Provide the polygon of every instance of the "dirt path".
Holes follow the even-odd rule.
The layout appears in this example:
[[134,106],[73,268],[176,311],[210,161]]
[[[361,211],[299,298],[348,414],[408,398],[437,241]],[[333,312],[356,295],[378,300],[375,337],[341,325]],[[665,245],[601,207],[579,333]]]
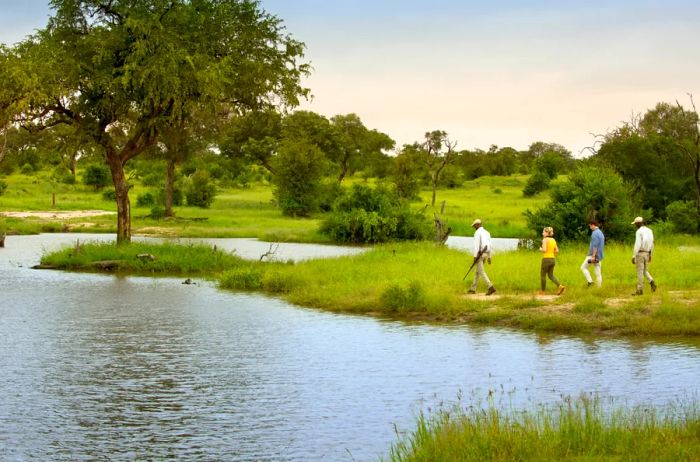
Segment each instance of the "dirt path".
[[103,215],[115,215],[116,212],[100,210],[79,210],[77,211],[32,211],[10,212],[0,212],[0,216],[15,218],[24,218],[53,219],[64,220],[78,218],[93,217]]

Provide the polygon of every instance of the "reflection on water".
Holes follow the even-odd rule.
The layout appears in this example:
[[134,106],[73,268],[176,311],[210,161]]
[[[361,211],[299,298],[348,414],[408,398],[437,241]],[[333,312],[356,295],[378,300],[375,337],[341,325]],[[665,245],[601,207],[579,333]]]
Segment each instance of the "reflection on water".
[[700,371],[700,345],[689,340],[666,343],[643,341],[584,339],[459,326],[415,325],[301,309],[264,296],[223,292],[207,284],[183,285],[179,280],[80,274],[31,270],[43,248],[53,246],[52,236],[19,238],[14,236],[0,252],[0,460],[182,459],[187,460],[366,461],[385,453],[395,438],[394,423],[401,430],[411,430],[416,412],[463,395],[479,401],[493,391],[498,405],[521,407],[559,400],[561,396],[590,392],[631,404],[647,403],[660,405],[697,396]]

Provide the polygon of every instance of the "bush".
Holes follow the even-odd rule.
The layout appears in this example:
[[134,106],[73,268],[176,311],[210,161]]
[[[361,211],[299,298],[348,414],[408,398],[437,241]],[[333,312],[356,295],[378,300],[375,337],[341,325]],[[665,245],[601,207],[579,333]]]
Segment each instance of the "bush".
[[672,225],[674,231],[680,233],[686,233],[690,234],[697,233],[700,228],[700,217],[698,217],[697,209],[695,205],[692,201],[676,201],[669,204],[666,208],[667,219]]
[[523,190],[523,195],[526,197],[531,197],[538,193],[548,189],[551,181],[550,177],[545,173],[538,171],[530,176]]
[[8,186],[6,182],[2,180],[0,180],[0,196],[2,196],[6,190]]
[[205,208],[209,208],[213,202],[216,194],[216,186],[210,182],[210,178],[208,172],[204,170],[196,170],[190,177],[187,185],[185,194],[187,201],[187,205]]
[[380,296],[381,305],[385,311],[394,313],[396,312],[403,313],[407,312],[426,311],[426,301],[425,292],[419,281],[412,281],[406,289],[397,284],[393,284],[387,287]]
[[92,186],[96,191],[108,186],[111,182],[111,175],[108,166],[96,164],[86,166],[83,176],[83,183],[88,186]]
[[26,164],[23,164],[20,170],[20,173],[24,175],[32,175],[36,172],[35,171],[34,167],[30,164],[28,163],[24,163]]
[[534,212],[528,210],[524,213],[533,236],[537,236],[545,226],[554,226],[560,241],[573,240],[586,241],[589,233],[588,223],[590,219],[596,219],[608,240],[626,240],[633,236],[630,232],[630,221],[639,209],[638,201],[633,192],[633,188],[629,187],[615,171],[608,167],[584,165],[571,174],[568,181],[556,184],[552,187],[549,202]]
[[165,209],[161,206],[154,206],[151,210],[150,214],[150,218],[154,219],[155,220],[160,220],[164,218],[165,218]]
[[408,206],[400,201],[396,194],[385,188],[381,187],[373,189],[366,185],[354,184],[349,194],[339,197],[334,204],[333,211],[321,224],[320,232],[328,236],[336,242],[359,243],[375,243],[393,240],[419,240],[426,239],[431,232],[431,225],[425,219],[422,213],[412,212]]
[[137,196],[136,206],[139,207],[147,207],[152,206],[155,204],[155,200],[153,194],[150,192],[146,192]]
[[102,193],[102,197],[104,200],[113,202],[116,201],[116,191],[113,189],[108,189]]

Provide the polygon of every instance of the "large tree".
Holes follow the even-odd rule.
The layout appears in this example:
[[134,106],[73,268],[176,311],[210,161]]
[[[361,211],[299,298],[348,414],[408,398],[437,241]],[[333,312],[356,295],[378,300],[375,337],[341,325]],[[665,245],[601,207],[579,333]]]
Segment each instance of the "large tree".
[[303,56],[304,45],[287,34],[280,20],[262,10],[255,0],[51,0],[55,12],[47,27],[9,50],[3,50],[3,78],[12,74],[13,91],[2,93],[1,109],[14,108],[14,120],[32,128],[44,128],[66,123],[102,148],[105,160],[111,171],[116,194],[118,217],[118,242],[129,241],[131,236],[130,205],[124,164],[155,144],[163,128],[189,124],[190,117],[200,111],[223,112],[232,118],[247,111],[280,105],[296,106],[299,97],[308,93],[299,82],[308,72],[308,65],[299,61]]

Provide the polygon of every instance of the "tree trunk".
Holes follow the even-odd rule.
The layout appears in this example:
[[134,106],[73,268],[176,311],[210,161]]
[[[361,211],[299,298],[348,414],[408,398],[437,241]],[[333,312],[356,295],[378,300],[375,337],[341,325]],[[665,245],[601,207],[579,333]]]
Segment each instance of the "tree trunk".
[[120,157],[117,152],[107,152],[106,156],[111,172],[116,195],[117,211],[117,244],[129,243],[131,238],[131,230],[130,203],[128,193],[128,185],[124,171],[123,165]]
[[173,217],[174,215],[172,208],[173,206],[173,197],[175,176],[175,172],[176,162],[174,158],[169,158],[167,165],[165,183],[165,196],[164,200],[165,214],[166,217]]
[[69,169],[73,177],[77,176],[76,175],[77,156],[77,152],[75,152],[70,155]]
[[435,205],[436,199],[436,192],[438,185],[438,178],[437,174],[433,174],[432,177],[432,200],[431,204],[434,208]]

